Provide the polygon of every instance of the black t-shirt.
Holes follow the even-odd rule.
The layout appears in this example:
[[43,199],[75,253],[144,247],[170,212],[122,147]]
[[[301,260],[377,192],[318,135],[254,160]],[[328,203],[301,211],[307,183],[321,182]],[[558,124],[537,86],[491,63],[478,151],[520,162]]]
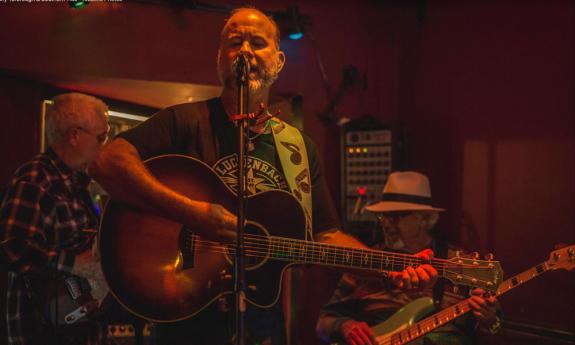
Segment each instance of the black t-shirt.
[[[237,129],[228,118],[220,98],[214,98],[205,102],[181,104],[161,110],[148,120],[138,126],[119,135],[134,145],[143,160],[163,154],[181,154],[188,155],[203,161],[212,167],[214,171],[231,189],[235,191],[237,180]],[[274,143],[273,134],[267,133],[253,139],[255,147],[248,155],[248,191],[250,195],[270,189],[278,189],[289,190]],[[315,147],[310,138],[302,133],[308,156],[312,187],[313,230],[317,233],[339,227],[339,221],[326,185]]]

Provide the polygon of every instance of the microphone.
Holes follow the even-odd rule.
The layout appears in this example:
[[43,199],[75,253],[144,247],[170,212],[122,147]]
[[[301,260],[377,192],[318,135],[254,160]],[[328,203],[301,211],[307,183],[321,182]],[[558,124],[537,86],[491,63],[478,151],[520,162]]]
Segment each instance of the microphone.
[[240,51],[237,56],[233,63],[233,69],[237,79],[238,84],[243,85],[247,85],[248,78],[250,67],[249,59],[246,52]]

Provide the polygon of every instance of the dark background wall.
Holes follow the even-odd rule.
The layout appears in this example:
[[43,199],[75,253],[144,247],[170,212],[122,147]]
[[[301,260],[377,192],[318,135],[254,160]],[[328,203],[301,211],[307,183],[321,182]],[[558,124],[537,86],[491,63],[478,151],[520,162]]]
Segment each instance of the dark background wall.
[[[400,121],[406,130],[409,167],[430,175],[435,203],[448,209],[440,223],[442,230],[471,250],[495,253],[509,276],[543,261],[556,243],[575,243],[575,138],[573,48],[573,3],[569,1],[531,1],[522,3],[490,1],[366,2],[278,1],[251,1],[261,9],[274,10],[297,4],[300,12],[313,18],[312,31],[333,91],[340,84],[342,67],[351,63],[367,76],[367,89],[353,87],[338,106],[337,115],[355,118],[369,113],[384,123]],[[214,84],[218,83],[215,72],[215,55],[219,31],[226,15],[179,9],[173,7],[124,2],[120,3],[93,3],[81,10],[72,10],[64,3],[0,3],[0,68],[32,72]],[[325,108],[328,98],[321,81],[312,40],[308,36],[299,41],[282,41],[288,62],[274,90],[304,95],[304,130],[315,140],[322,155],[330,188],[336,200],[339,193],[339,129],[322,123],[315,114]],[[6,74],[0,78],[0,104],[2,123],[0,130],[0,183],[6,184],[12,171],[36,152],[40,100],[55,91],[49,87]],[[501,298],[508,319],[574,333],[574,274],[561,271],[540,278]],[[301,344],[313,344],[313,326],[319,305],[329,297],[332,275],[314,267],[305,276],[302,297],[307,308],[300,317]]]

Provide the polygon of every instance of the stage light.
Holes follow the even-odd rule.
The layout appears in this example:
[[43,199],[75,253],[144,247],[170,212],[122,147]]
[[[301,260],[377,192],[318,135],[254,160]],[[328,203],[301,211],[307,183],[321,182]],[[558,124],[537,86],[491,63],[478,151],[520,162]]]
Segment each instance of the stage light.
[[287,36],[291,39],[294,40],[298,40],[302,38],[303,37],[303,33],[301,32],[293,32],[295,33],[291,33]]
[[86,0],[69,0],[68,2],[70,7],[77,9],[83,8],[88,5],[88,1]]
[[304,36],[306,27],[311,24],[311,19],[307,16],[305,16],[300,14],[297,6],[289,6],[286,11],[280,11],[272,13],[272,16],[277,23],[279,27],[282,37],[287,38],[286,37],[292,40],[299,40]]
[[297,6],[290,6],[287,10],[288,15],[288,19],[291,23],[292,26],[290,32],[288,32],[288,37],[293,40],[298,40],[302,38],[304,33],[300,15]]

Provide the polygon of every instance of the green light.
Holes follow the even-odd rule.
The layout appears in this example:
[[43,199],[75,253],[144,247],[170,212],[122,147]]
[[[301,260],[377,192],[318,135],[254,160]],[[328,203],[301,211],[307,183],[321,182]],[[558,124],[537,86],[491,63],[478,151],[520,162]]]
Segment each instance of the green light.
[[69,0],[68,2],[70,7],[74,8],[75,9],[79,9],[84,7],[88,5],[88,1],[84,0]]

